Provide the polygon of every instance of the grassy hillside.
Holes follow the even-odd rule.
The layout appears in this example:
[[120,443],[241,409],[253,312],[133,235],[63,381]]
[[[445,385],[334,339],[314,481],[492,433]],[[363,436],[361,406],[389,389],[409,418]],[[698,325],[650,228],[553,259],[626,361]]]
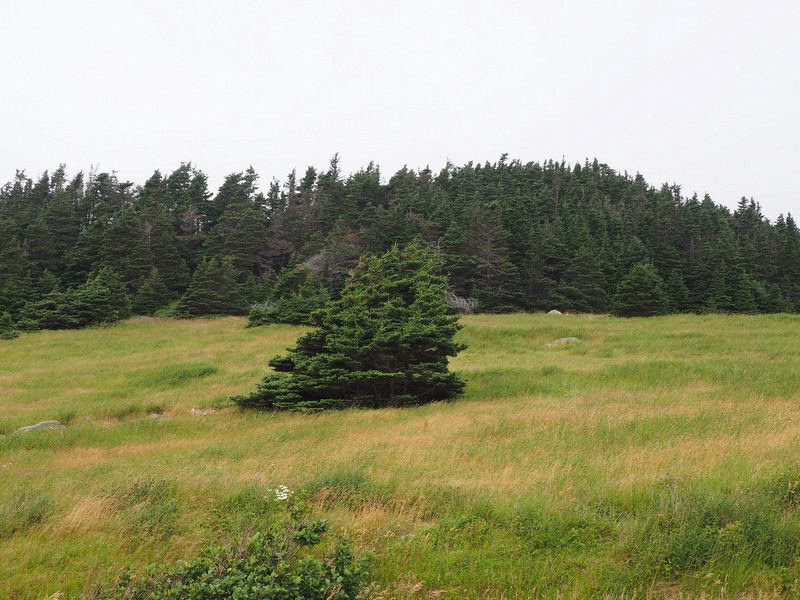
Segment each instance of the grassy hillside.
[[[0,434],[46,418],[69,421],[66,430],[0,437],[0,597],[39,597],[59,591],[69,594],[113,576],[121,566],[185,557],[211,540],[222,540],[256,517],[266,488],[282,485],[309,493],[316,509],[376,556],[374,596],[386,598],[496,598],[621,596],[798,595],[800,537],[800,319],[796,316],[678,316],[636,321],[594,316],[503,315],[467,317],[460,338],[470,346],[452,365],[469,379],[463,400],[406,410],[350,411],[317,415],[243,413],[228,407],[203,416],[192,412],[252,388],[266,370],[266,360],[292,343],[302,329],[276,326],[245,330],[243,318],[185,321],[136,319],[111,328],[26,334],[16,341],[0,342]],[[547,348],[546,343],[566,335],[583,342]]]

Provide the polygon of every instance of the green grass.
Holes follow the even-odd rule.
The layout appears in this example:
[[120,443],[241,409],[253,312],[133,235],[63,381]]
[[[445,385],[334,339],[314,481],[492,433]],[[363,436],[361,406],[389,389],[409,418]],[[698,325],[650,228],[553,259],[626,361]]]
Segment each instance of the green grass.
[[[114,327],[72,332],[36,332],[0,344],[0,434],[47,418],[68,421],[66,429],[0,437],[0,598],[38,598],[61,591],[67,598],[114,576],[121,567],[188,557],[210,542],[224,542],[267,520],[269,490],[282,484],[309,497],[316,510],[375,556],[375,598],[798,597],[800,586],[800,316],[677,316],[640,320],[593,316],[502,315],[466,317],[460,339],[470,346],[452,365],[468,379],[467,394],[458,401],[400,410],[334,412],[317,415],[243,413],[230,406],[200,417],[190,409],[224,406],[226,398],[251,390],[267,370],[266,361],[292,343],[303,328],[278,326],[247,329],[240,317],[205,320],[134,319]],[[567,335],[581,338],[581,343],[545,348],[546,343]]]

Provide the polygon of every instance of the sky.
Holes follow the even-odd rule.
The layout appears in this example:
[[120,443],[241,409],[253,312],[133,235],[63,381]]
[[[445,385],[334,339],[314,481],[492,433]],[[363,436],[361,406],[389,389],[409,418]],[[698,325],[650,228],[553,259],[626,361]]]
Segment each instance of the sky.
[[33,176],[66,162],[70,174],[94,166],[141,184],[157,168],[167,173],[188,160],[207,173],[217,187],[226,174],[254,166],[264,188],[273,176],[283,178],[292,168],[325,167],[337,151],[345,174],[375,160],[385,178],[404,165],[412,168],[497,160],[503,152],[523,161],[598,159],[616,170],[642,174],[651,184],[678,183],[686,195],[709,193],[715,201],[733,207],[742,196],[755,198],[769,218],[800,209],[800,3],[793,1],[605,1],[601,2],[429,0],[373,1],[139,0],[2,0],[0,27],[0,181],[9,181],[18,168]]

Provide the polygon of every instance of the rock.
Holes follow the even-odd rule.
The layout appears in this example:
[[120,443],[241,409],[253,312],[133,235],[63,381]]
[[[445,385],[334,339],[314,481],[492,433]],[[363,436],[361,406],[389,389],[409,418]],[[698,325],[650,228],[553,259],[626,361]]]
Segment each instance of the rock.
[[59,421],[55,420],[47,420],[32,425],[24,426],[19,428],[14,432],[15,434],[22,433],[26,433],[32,431],[48,429],[64,429],[65,426]]
[[191,413],[196,416],[205,416],[213,414],[216,412],[214,409],[204,409],[192,408]]
[[153,420],[161,422],[170,420],[168,416],[158,413],[151,413],[147,415],[147,418]]
[[573,337],[564,337],[555,340],[549,343],[544,347],[550,348],[558,346],[565,344],[575,343],[579,343],[580,339]]
[[551,310],[546,314],[550,315],[554,315],[561,316],[562,314],[561,312],[555,309]]

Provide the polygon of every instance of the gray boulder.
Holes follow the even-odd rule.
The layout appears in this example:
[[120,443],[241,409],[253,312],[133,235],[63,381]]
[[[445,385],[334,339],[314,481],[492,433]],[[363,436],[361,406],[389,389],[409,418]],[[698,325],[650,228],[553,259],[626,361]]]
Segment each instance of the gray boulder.
[[558,310],[555,309],[551,310],[546,314],[551,315],[555,315],[560,316],[563,314]]
[[573,337],[564,337],[555,340],[549,343],[544,347],[550,348],[566,344],[579,343],[580,339]]
[[49,429],[57,429],[59,430],[64,429],[65,426],[60,421],[54,420],[47,420],[35,424],[21,427],[17,429],[14,433],[17,434],[22,433],[26,433],[32,431],[42,430]]

